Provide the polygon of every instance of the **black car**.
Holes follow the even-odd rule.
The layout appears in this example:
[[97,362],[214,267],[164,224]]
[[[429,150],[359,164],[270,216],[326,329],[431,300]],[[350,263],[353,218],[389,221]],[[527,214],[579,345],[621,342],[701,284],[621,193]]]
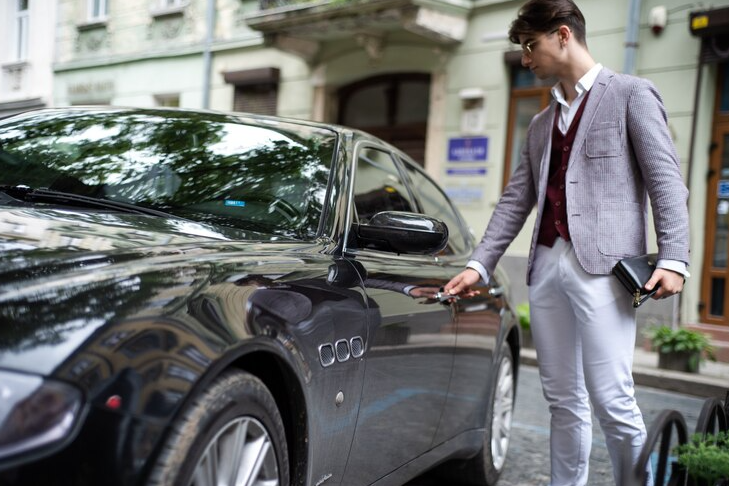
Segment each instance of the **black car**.
[[430,468],[447,484],[494,484],[504,465],[509,439],[520,343],[519,329],[507,299],[505,275],[500,273],[473,298],[456,299],[442,294],[442,285],[463,268],[475,243],[458,212],[423,170],[397,149],[364,133],[341,127],[278,118],[184,110],[75,107],[31,112],[0,120],[0,485],[400,485]]

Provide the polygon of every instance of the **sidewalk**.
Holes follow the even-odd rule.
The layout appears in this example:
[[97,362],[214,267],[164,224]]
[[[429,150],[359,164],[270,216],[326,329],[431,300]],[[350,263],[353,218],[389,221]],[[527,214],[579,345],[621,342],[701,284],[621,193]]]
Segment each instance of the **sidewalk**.
[[[714,362],[708,361],[701,363],[699,373],[687,373],[657,369],[658,358],[657,353],[635,348],[633,374],[635,384],[702,397],[714,397],[724,400],[729,389],[729,363]],[[521,348],[521,364],[536,366],[536,351],[531,348]]]

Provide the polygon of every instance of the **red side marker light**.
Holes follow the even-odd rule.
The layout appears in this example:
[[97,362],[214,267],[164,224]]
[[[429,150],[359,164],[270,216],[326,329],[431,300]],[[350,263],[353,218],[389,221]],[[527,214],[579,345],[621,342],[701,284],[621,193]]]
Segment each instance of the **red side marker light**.
[[122,404],[122,398],[118,395],[111,395],[107,400],[105,404],[109,409],[116,410],[120,408]]

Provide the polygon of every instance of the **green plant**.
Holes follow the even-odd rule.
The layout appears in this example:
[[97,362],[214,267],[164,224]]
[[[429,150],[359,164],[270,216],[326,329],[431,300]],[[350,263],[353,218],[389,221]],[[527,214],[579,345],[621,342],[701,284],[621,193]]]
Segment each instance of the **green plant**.
[[526,331],[530,330],[530,311],[528,303],[523,303],[516,306],[516,312],[519,323],[522,330]]
[[645,334],[650,340],[654,349],[661,353],[683,352],[690,353],[696,353],[701,359],[705,358],[715,361],[714,349],[710,344],[708,337],[704,333],[683,328],[674,329],[665,325],[648,328]]
[[679,446],[674,450],[678,456],[678,461],[692,478],[707,480],[711,485],[722,484],[729,480],[729,433],[720,431],[717,435],[710,434],[706,435],[698,434],[694,435],[688,443]]

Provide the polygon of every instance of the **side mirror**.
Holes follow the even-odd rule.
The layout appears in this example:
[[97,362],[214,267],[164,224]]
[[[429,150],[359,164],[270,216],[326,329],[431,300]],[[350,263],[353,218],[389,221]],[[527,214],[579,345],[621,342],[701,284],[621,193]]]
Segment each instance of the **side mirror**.
[[437,219],[421,214],[395,211],[383,211],[374,215],[367,224],[358,224],[352,225],[357,247],[398,253],[431,254],[438,253],[446,247],[448,240],[448,229],[445,223]]

